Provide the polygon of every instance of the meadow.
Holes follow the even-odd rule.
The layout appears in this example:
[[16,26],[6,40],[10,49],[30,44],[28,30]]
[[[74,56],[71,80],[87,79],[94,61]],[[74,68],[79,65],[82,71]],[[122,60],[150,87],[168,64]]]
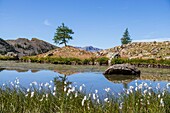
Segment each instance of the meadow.
[[152,85],[143,82],[139,84],[137,80],[136,81],[135,86],[130,86],[126,89],[123,89],[123,92],[113,93],[109,87],[104,89],[105,93],[101,95],[97,90],[93,91],[90,93],[86,93],[86,87],[83,83],[81,86],[77,86],[68,81],[66,76],[62,77],[55,78],[55,79],[45,83],[38,83],[34,80],[27,89],[20,86],[20,81],[18,78],[13,82],[6,83],[1,86],[0,91],[0,111],[4,113],[54,113],[58,112],[63,113],[170,113],[170,91],[169,93],[170,86],[168,82],[165,88],[160,88],[159,82],[155,88],[149,87]]

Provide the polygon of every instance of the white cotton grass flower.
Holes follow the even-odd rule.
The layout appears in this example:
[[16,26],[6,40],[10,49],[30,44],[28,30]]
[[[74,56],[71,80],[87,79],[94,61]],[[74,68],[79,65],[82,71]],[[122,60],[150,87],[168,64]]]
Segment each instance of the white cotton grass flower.
[[67,83],[65,80],[64,82],[65,86]]
[[53,85],[49,85],[49,88],[53,87],[51,86]]
[[103,89],[108,93],[108,92],[112,89],[108,88]]
[[50,85],[49,84],[47,81],[44,86],[46,87]]
[[80,93],[82,90],[82,86],[79,87]]
[[24,95],[27,97],[28,95],[29,94]]
[[28,88],[27,91],[28,92],[31,90]]
[[138,91],[138,87],[135,87],[135,91]]
[[67,87],[65,85],[64,87],[64,92],[68,91],[67,90]]
[[148,92],[148,95],[151,96],[151,92]]
[[56,86],[55,87],[54,85],[53,90],[56,91]]
[[42,88],[44,84],[42,83],[40,85]]
[[32,86],[32,83],[30,83],[30,86]]
[[97,88],[95,91],[96,95],[98,92]]
[[70,87],[71,89],[72,85],[70,83],[68,87]]
[[108,102],[108,100],[110,99],[106,98],[105,97],[104,102]]
[[89,93],[88,96],[88,98],[91,98],[91,93]]
[[138,89],[142,89],[143,85],[144,84],[139,84],[138,87]]
[[12,82],[9,83],[13,86],[14,86],[14,83]]
[[148,87],[148,84],[146,83],[143,84],[144,87]]
[[42,89],[42,87],[39,87],[39,91],[43,90]]
[[156,89],[159,90],[160,88],[160,83],[157,83]]
[[47,98],[48,98],[48,93],[44,96]]
[[129,89],[133,89],[135,87],[133,86],[129,86]]
[[76,90],[75,95],[75,99],[78,95],[78,92]]
[[148,87],[149,90],[153,89],[151,88],[153,87]]
[[52,79],[50,82],[51,83],[53,83]]
[[3,86],[5,86],[5,83],[3,83]]
[[128,90],[130,91],[128,92],[133,93],[133,90],[131,89]]
[[159,94],[158,97],[159,98],[162,96]]
[[100,100],[98,99],[97,98],[97,103],[100,104]]
[[96,100],[96,96],[94,92],[93,95],[93,99]]
[[160,100],[160,106],[164,107],[164,102],[162,98]]
[[83,87],[85,87],[85,84],[82,84]]
[[39,100],[42,101],[43,101],[43,97]]
[[67,93],[67,97],[71,92],[71,89],[68,89]]
[[119,109],[122,109],[123,107],[123,102],[121,102],[119,106]]
[[146,94],[147,92],[147,90],[144,90],[143,93]]
[[86,99],[87,101],[87,97],[85,95],[82,101],[82,106],[84,106],[84,103]]
[[138,85],[138,83],[136,81],[135,84],[136,88]]
[[35,86],[39,84],[35,81],[31,83],[35,85]]
[[34,95],[34,92],[31,92],[31,99]]
[[56,92],[51,93],[53,94],[54,97],[56,94]]

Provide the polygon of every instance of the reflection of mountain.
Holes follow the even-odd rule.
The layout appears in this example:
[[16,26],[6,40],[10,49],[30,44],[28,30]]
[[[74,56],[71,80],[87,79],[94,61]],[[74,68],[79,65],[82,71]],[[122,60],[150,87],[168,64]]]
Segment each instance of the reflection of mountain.
[[31,70],[32,73],[36,73],[37,72],[41,70]]
[[[12,70],[19,72],[28,72],[30,70],[28,69],[16,68],[0,68],[0,72],[4,70],[8,70],[11,71],[9,70],[14,71]],[[32,73],[36,73],[37,72],[41,70],[31,70]]]
[[0,72],[6,69],[4,68],[0,68]]
[[117,83],[125,83],[126,84],[130,82],[139,78],[138,76],[130,75],[104,75],[109,81]]
[[80,73],[75,71],[69,70],[55,70],[55,72],[58,72],[60,74],[66,75],[66,76],[78,73]]

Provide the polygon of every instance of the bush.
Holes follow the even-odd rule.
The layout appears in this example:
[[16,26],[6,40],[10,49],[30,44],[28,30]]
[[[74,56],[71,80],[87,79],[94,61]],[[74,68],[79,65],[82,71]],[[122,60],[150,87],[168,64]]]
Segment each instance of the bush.
[[96,59],[96,62],[100,63],[98,64],[101,65],[108,65],[108,60],[110,59],[106,57],[103,57]]

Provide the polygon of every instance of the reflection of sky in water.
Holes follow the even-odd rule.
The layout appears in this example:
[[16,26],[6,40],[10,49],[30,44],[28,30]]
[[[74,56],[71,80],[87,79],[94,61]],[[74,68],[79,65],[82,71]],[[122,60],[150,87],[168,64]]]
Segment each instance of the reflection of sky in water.
[[[70,76],[68,76],[68,80],[72,82],[77,82],[75,83],[79,86],[83,84],[85,84],[86,88],[86,92],[94,92],[95,88],[96,89],[100,92],[99,93],[104,91],[104,89],[109,87],[114,93],[117,93],[123,91],[123,89],[124,85],[121,83],[114,83],[107,80],[102,73],[88,72],[84,73],[80,73],[74,74]],[[52,71],[42,70],[35,73],[32,73],[30,70],[26,72],[19,72],[12,70],[4,70],[0,72],[0,85],[4,84],[2,83],[8,83],[9,81],[13,81],[17,78],[15,77],[19,78],[21,86],[28,87],[31,82],[35,81],[39,83],[44,83],[49,82],[49,81],[54,79],[54,77],[56,77],[60,75],[60,74],[57,73]],[[151,82],[151,86],[156,89],[157,83],[160,83],[161,88],[162,87],[166,87],[166,84],[169,82],[159,81],[139,80],[138,79],[138,84],[142,83],[143,82],[147,82],[149,85]],[[129,83],[128,86],[135,86],[135,81],[133,81]]]

